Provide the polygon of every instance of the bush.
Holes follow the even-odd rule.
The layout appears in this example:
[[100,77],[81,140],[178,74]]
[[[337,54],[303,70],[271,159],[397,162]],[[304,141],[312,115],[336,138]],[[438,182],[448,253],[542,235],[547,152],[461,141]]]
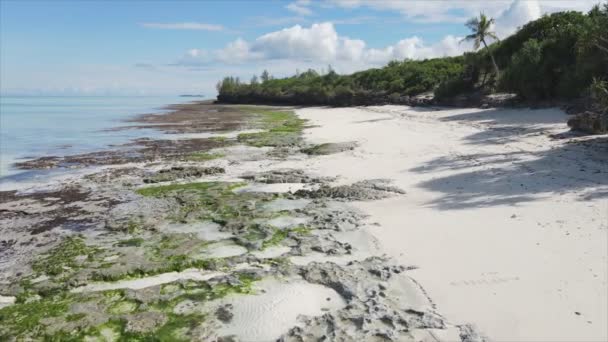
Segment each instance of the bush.
[[600,113],[608,114],[608,82],[606,81],[594,78],[592,83],[590,87],[592,98],[594,102],[594,105]]
[[541,47],[536,39],[530,39],[524,43],[523,47],[513,56],[510,65],[504,72],[501,79],[501,83],[500,87],[507,90],[514,91],[525,99],[535,99],[543,97],[545,93],[541,67],[542,51]]
[[456,96],[473,90],[473,85],[470,81],[466,80],[461,76],[455,78],[444,81],[438,86],[434,93],[435,97],[440,100]]

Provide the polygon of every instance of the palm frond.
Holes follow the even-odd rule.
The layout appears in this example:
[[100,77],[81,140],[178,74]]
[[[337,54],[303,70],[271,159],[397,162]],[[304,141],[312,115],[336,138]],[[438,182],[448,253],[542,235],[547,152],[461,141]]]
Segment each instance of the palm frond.
[[480,45],[481,45],[482,39],[480,36],[477,36],[474,41],[474,45],[473,46],[475,50],[479,49]]
[[477,18],[470,18],[465,24],[466,28],[467,27],[475,33],[479,25],[479,19]]
[[496,32],[486,32],[486,36],[487,36],[497,41],[499,41],[499,39],[495,33]]
[[496,32],[491,31],[491,27],[495,22],[494,18],[488,18],[483,12],[479,14],[479,17],[471,18],[464,24],[473,32],[460,41],[468,41],[473,40],[474,44],[473,46],[475,50],[479,49],[486,36],[495,40],[499,40],[495,33]]

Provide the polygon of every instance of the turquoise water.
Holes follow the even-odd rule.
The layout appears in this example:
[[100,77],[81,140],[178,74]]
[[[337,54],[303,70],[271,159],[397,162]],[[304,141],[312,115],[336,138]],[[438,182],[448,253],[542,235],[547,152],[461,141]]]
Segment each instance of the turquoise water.
[[15,162],[41,156],[66,155],[101,150],[112,144],[123,143],[138,137],[159,135],[159,131],[133,129],[117,131],[107,131],[108,128],[127,125],[123,120],[138,114],[161,112],[164,105],[187,102],[194,100],[181,97],[39,97],[24,97],[2,96],[0,100],[0,178],[18,173],[11,165]]

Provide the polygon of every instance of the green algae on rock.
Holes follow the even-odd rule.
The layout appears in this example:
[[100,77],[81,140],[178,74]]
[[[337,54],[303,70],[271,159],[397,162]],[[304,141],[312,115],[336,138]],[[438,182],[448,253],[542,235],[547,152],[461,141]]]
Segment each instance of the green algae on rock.
[[206,167],[188,166],[173,166],[173,167],[161,170],[143,179],[143,183],[156,183],[173,181],[191,178],[199,178],[205,176],[220,174],[225,172],[224,168],[213,166]]
[[259,206],[278,197],[278,194],[260,193],[234,193],[234,189],[245,185],[245,183],[213,182],[200,182],[198,183],[175,184],[142,188],[137,190],[140,195],[161,198],[175,198],[180,204],[179,213],[173,219],[178,222],[185,222],[195,220],[210,220],[225,226],[230,223],[239,222],[243,224],[252,220],[257,215],[264,215]]
[[247,111],[254,116],[254,126],[266,130],[262,132],[252,133],[240,133],[237,138],[238,141],[252,146],[259,147],[267,146],[272,147],[288,147],[299,146],[302,142],[301,134],[304,128],[306,121],[297,117],[293,111],[289,110],[278,110],[268,107],[239,106],[238,108],[244,111]]
[[109,332],[116,340],[135,341],[147,340],[160,341],[191,340],[195,331],[205,323],[206,318],[203,313],[181,313],[175,312],[176,305],[185,301],[203,303],[224,297],[230,294],[246,294],[252,292],[252,284],[261,279],[252,273],[243,272],[215,281],[183,281],[162,285],[158,291],[140,290],[113,290],[89,293],[76,293],[64,292],[34,299],[20,300],[14,305],[0,309],[0,340],[49,340],[53,341],[76,340],[106,336]]
[[221,153],[211,153],[202,151],[200,152],[194,152],[190,154],[183,157],[184,160],[189,161],[193,161],[202,162],[225,157],[225,154]]
[[60,274],[65,271],[78,268],[82,264],[75,260],[79,257],[84,257],[85,259],[92,258],[99,250],[94,247],[87,246],[82,238],[78,236],[70,236],[53,249],[45,256],[35,261],[32,265],[32,269],[37,272],[55,276]]

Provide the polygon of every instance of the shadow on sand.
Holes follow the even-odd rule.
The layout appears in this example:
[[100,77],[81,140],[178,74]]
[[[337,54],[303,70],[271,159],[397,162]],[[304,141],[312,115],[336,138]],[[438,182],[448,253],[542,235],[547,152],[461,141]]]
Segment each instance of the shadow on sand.
[[[572,140],[548,150],[533,152],[514,149],[509,152],[497,154],[482,153],[460,154],[439,157],[409,171],[419,173],[449,171],[457,171],[458,173],[439,177],[417,184],[423,188],[444,194],[439,198],[427,204],[442,209],[480,208],[501,205],[516,205],[520,203],[532,201],[541,197],[556,196],[569,192],[577,191],[579,200],[588,200],[600,198],[608,198],[608,137],[600,136],[595,138],[578,141]],[[487,145],[506,144],[519,139],[524,135],[546,134],[542,125],[556,123],[555,111],[545,113],[541,110],[519,112],[506,110],[499,112],[490,110],[482,112],[458,114],[441,120],[444,121],[464,120],[481,123],[485,126],[483,131],[465,137],[465,141],[476,146]]]

